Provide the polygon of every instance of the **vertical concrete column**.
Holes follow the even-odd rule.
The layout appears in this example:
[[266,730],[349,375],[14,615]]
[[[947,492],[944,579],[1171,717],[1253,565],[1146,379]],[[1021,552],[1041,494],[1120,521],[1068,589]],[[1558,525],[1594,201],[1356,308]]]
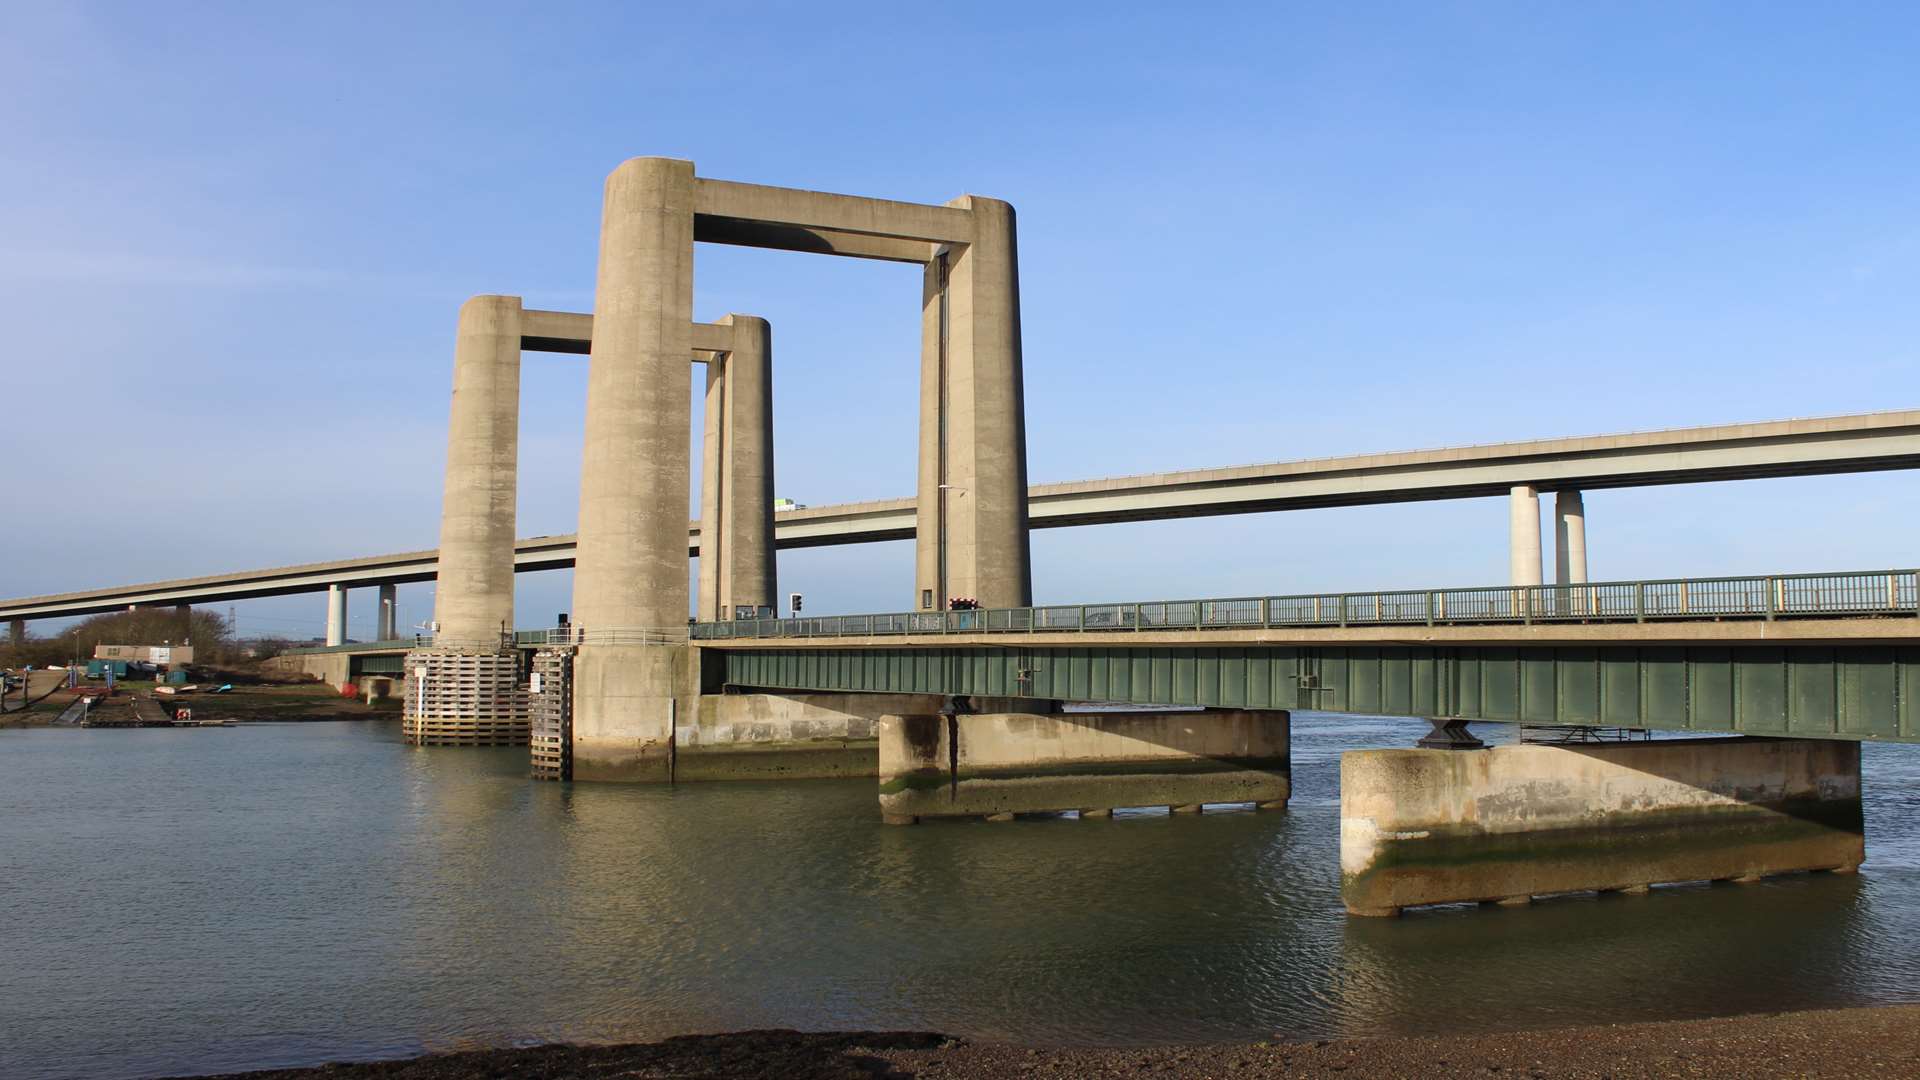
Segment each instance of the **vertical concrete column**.
[[945,364],[948,317],[947,278],[951,248],[944,244],[924,267],[918,473],[916,516],[916,588],[911,607],[915,610],[944,610],[952,594],[946,587],[946,531],[945,512],[947,468],[945,454],[946,395]]
[[986,607],[1026,606],[1032,602],[1027,525],[1024,407],[1015,216],[1010,203],[965,195],[949,203],[973,213],[974,241],[949,247],[929,264],[923,295],[922,423],[916,608],[930,589],[937,608],[956,595],[973,597]]
[[767,320],[752,316],[730,314],[721,321],[733,327],[734,349],[725,359],[723,442],[720,485],[724,534],[718,589],[721,617],[730,617],[734,605],[774,606],[778,588],[773,515],[774,481],[771,330]]
[[1556,581],[1561,585],[1580,584],[1588,581],[1584,507],[1582,493],[1576,490],[1560,490],[1556,495]]
[[683,628],[688,614],[684,522],[690,484],[688,454],[691,338],[693,163],[661,158],[634,158],[620,165],[607,179],[588,390],[574,592],[574,621],[588,630],[622,628]]
[[383,641],[393,640],[397,635],[397,585],[385,584],[378,587],[378,607],[376,639]]
[[347,597],[346,590],[342,585],[335,583],[328,586],[326,630],[326,645],[332,646],[345,644],[347,612]]
[[726,425],[727,359],[725,354],[710,354],[706,360],[706,386],[702,448],[702,491],[698,585],[695,611],[701,621],[713,621],[728,617],[721,598],[721,570],[727,540],[723,509],[724,457],[726,442]]
[[636,157],[615,168],[606,184],[589,374],[573,604],[574,620],[583,638],[574,663],[574,774],[577,779],[670,780],[675,701],[684,688],[688,649],[638,643],[647,635],[684,635],[689,612],[685,523],[689,491],[690,381],[694,172],[691,161]]
[[26,630],[25,619],[17,619],[10,620],[9,629],[9,643],[16,648],[23,646],[26,639]]
[[1537,586],[1543,583],[1542,550],[1538,496],[1537,489],[1529,485],[1519,485],[1512,488],[1510,494],[1510,583],[1517,586]]
[[175,611],[177,623],[177,640],[184,642],[190,641],[191,635],[191,604],[176,604]]
[[517,490],[517,447],[520,377],[521,300],[517,297],[488,295],[471,298],[461,309],[456,345],[435,605],[436,638],[455,646],[476,647],[498,640],[501,633],[513,625],[514,552]]

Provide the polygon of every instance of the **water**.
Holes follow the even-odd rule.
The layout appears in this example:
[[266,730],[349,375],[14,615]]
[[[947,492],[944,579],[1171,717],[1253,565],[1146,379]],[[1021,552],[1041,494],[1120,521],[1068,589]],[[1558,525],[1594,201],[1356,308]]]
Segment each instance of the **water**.
[[541,1040],[625,1040],[748,1027],[936,1029],[979,1039],[1048,1044],[1191,1042],[1487,1030],[1920,1000],[1920,747],[1867,746],[1869,861],[1860,876],[1791,876],[1754,886],[1682,887],[1639,898],[1567,899],[1523,909],[1443,909],[1394,920],[1347,919],[1337,899],[1338,752],[1354,747],[1410,744],[1424,724],[1297,713],[1294,802],[1288,813],[880,826],[871,781],[661,787],[535,784],[524,779],[524,751],[410,750],[391,722],[260,725],[227,730],[0,731],[0,1077],[113,1077],[242,1069]]

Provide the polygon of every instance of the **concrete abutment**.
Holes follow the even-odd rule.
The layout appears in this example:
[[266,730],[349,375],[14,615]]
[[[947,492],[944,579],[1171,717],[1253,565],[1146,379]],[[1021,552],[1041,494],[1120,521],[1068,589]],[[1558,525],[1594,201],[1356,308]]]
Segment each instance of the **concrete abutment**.
[[1655,884],[1702,880],[1735,880],[1796,871],[1853,870],[1864,858],[1858,743],[1837,740],[1713,738],[1562,746],[1515,745],[1479,750],[1369,750],[1344,753],[1341,766],[1341,864],[1343,901],[1353,915],[1392,915],[1409,906],[1472,901],[1520,902],[1534,896],[1585,891],[1633,891]]
[[1103,816],[1116,807],[1161,806],[1196,809],[1202,803],[1254,802],[1271,808],[1285,805],[1291,793],[1289,718],[1288,712],[1209,711],[1168,713],[888,715],[879,724],[879,800],[884,821],[903,825],[925,817],[962,817],[1077,810],[1085,816]]

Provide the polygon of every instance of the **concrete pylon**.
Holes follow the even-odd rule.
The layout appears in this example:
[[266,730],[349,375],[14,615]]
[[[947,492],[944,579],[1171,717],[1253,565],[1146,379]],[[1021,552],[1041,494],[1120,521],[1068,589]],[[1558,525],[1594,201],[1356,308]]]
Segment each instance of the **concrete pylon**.
[[394,640],[397,636],[397,586],[390,584],[379,585],[378,592],[377,640],[386,641]]
[[1510,584],[1517,586],[1537,586],[1543,583],[1542,549],[1538,494],[1537,489],[1530,485],[1517,485],[1510,490]]
[[16,648],[23,646],[26,640],[26,624],[24,619],[11,619],[9,625],[9,644]]
[[714,354],[707,359],[702,449],[702,471],[699,561],[695,612],[700,621],[717,621],[730,616],[721,598],[721,564],[727,547],[723,492],[727,430],[726,418],[727,354]]
[[[524,308],[519,296],[483,295],[470,298],[461,308],[456,339],[432,646],[407,653],[408,684],[402,714],[402,735],[412,743],[426,745],[510,745],[526,743],[528,726],[525,698],[519,687],[519,656],[503,642],[513,625],[519,395]],[[394,587],[380,587],[377,622],[380,640],[396,635]]]
[[606,183],[589,373],[573,605],[579,644],[574,667],[574,775],[581,780],[609,774],[628,779],[666,779],[670,774],[676,692],[682,687],[687,650],[644,643],[684,636],[689,608],[684,517],[690,483],[688,455],[690,379],[694,173],[691,161],[636,157],[615,168]]
[[338,583],[328,585],[326,629],[325,645],[334,646],[345,644],[347,612],[347,596],[346,589]]
[[733,327],[734,349],[725,357],[724,435],[720,474],[722,551],[718,566],[718,618],[730,618],[736,606],[772,607],[776,604],[777,580],[773,514],[774,474],[771,329],[766,319],[732,313],[719,321]]
[[943,245],[926,265],[923,289],[920,478],[918,497],[915,607],[945,609],[953,596],[971,597],[986,607],[1019,607],[1031,605],[1022,360],[1015,215],[1011,204],[995,199],[964,195],[946,205],[971,211],[975,237],[970,244]]
[[482,295],[468,300],[461,310],[456,344],[434,614],[436,646],[497,651],[503,631],[513,627],[514,554],[517,488],[517,450],[521,355],[521,299],[513,296]]
[[1587,583],[1588,575],[1584,507],[1582,493],[1576,490],[1562,490],[1556,493],[1556,582],[1562,585]]

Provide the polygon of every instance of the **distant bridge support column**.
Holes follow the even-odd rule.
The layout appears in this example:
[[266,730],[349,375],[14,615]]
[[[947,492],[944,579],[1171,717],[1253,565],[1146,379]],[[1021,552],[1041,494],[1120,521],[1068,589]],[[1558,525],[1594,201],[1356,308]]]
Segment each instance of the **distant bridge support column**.
[[985,608],[1030,606],[1032,600],[1026,491],[1026,449],[1016,233],[1013,207],[999,200],[964,195],[948,204],[972,211],[974,242],[952,246],[926,264],[923,303],[920,452],[916,541],[916,609],[945,609],[953,596],[974,598]]
[[922,817],[1009,816],[1016,813],[1076,810],[1093,817],[1108,816],[1115,807],[1160,806],[1191,812],[1205,803],[1254,803],[1265,808],[1283,808],[1290,797],[1290,717],[1286,711],[1212,711],[1156,714],[990,714],[882,716],[879,726],[879,798],[884,822],[910,825]]
[[1562,585],[1585,584],[1588,580],[1588,573],[1584,507],[1582,493],[1576,490],[1561,490],[1556,493],[1556,582]]
[[1510,494],[1510,584],[1517,586],[1537,586],[1543,583],[1542,551],[1538,491],[1528,484],[1512,487]]
[[[435,588],[434,647],[408,653],[403,735],[414,744],[467,745],[518,745],[527,742],[529,723],[525,693],[520,689],[517,654],[504,643],[513,626],[515,520],[517,495],[517,452],[523,307],[519,297],[486,295],[471,297],[461,308],[456,339],[438,570]],[[382,586],[379,599],[380,638],[395,633],[393,587]]]
[[378,587],[378,616],[376,640],[391,641],[397,637],[397,585],[385,584]]
[[345,587],[336,583],[328,585],[325,645],[334,646],[345,644],[347,613],[347,593]]
[[1409,906],[1469,901],[1523,902],[1538,895],[1586,891],[1640,891],[1647,885],[1696,880],[1756,880],[1763,875],[1806,870],[1852,871],[1864,857],[1858,742],[1839,740],[1717,738],[1563,746],[1515,745],[1475,751],[1375,750],[1346,752],[1341,761],[1341,860],[1343,901],[1352,915],[1392,915]]
[[24,619],[12,619],[9,624],[9,644],[16,648],[22,647],[26,640],[26,624]]
[[616,168],[606,182],[589,372],[573,606],[574,625],[580,640],[573,667],[572,773],[576,779],[670,780],[675,716],[683,704],[691,707],[699,687],[688,693],[686,501],[689,491],[694,175],[691,161],[635,157]]

